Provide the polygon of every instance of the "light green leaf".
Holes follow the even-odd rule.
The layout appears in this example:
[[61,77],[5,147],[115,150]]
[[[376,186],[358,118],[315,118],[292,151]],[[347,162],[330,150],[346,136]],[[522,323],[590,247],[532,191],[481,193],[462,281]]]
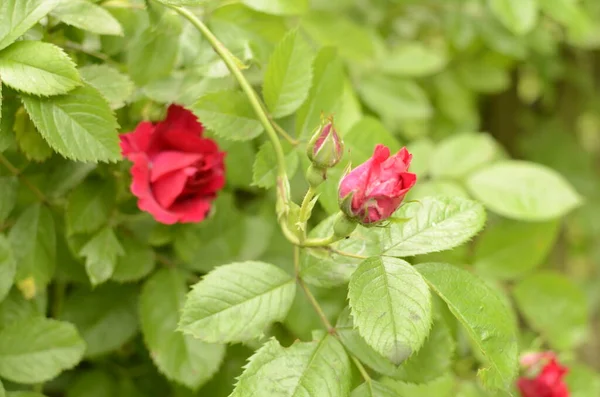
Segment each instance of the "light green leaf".
[[195,390],[212,377],[217,371],[225,354],[225,346],[206,343],[176,331],[179,313],[183,307],[187,290],[184,274],[175,269],[161,269],[152,276],[145,284],[140,297],[140,320],[142,332],[151,357],[158,368],[167,378],[191,388]]
[[8,294],[13,284],[16,273],[16,261],[12,249],[8,240],[0,233],[0,303]]
[[283,15],[297,15],[305,13],[309,7],[309,0],[242,0],[242,3],[251,8],[268,14]]
[[201,5],[205,4],[207,0],[157,0],[158,2],[169,5],[183,6],[184,5]]
[[430,180],[417,183],[409,192],[407,196],[407,200],[418,200],[429,197],[436,197],[440,196],[449,197],[459,197],[468,199],[469,196],[466,190],[457,182],[441,179],[443,180]]
[[104,35],[112,35],[123,36],[123,30],[118,20],[113,17],[107,10],[87,0],[61,0],[58,5],[51,13],[52,16],[67,24],[93,33]]
[[4,222],[10,214],[14,208],[16,203],[19,183],[17,177],[13,176],[5,176],[0,178],[0,192],[3,192],[0,195],[0,224]]
[[565,380],[568,386],[570,397],[585,397],[597,395],[600,395],[600,374],[591,368],[581,364],[573,364],[569,366],[569,371],[566,376]]
[[[347,254],[359,256],[357,258],[341,255],[329,250],[316,248],[303,250],[301,259],[300,274],[304,281],[313,285],[328,288],[347,283],[353,273],[362,261],[359,257],[370,257],[380,253],[380,246],[377,234],[366,228],[360,226],[347,238],[330,245],[333,249]],[[332,215],[310,231],[309,236],[313,238],[326,238],[332,233],[334,223],[337,215]]]
[[79,252],[81,256],[85,257],[85,261],[86,271],[92,285],[97,285],[106,281],[111,277],[116,266],[118,257],[123,256],[125,253],[119,241],[116,237],[111,227],[105,227],[96,234],[83,246]]
[[534,28],[537,21],[538,13],[538,0],[520,0],[516,2],[512,0],[489,0],[489,4],[492,11],[501,23],[509,30],[518,35],[523,35],[529,32]]
[[496,163],[473,174],[467,179],[467,185],[472,195],[492,211],[509,218],[528,221],[542,221],[560,217],[566,214],[582,203],[579,195],[563,177],[553,170],[541,165],[523,161],[509,160]]
[[81,80],[73,62],[61,48],[49,43],[34,41],[19,41],[0,51],[0,71],[3,83],[17,90],[36,95],[48,96],[66,93],[77,86],[81,85]]
[[154,269],[156,260],[154,251],[148,245],[141,242],[130,236],[123,234],[118,239],[124,251],[123,255],[118,257],[116,265],[112,275],[111,279],[120,282],[127,282],[136,281],[145,277]]
[[67,205],[65,216],[67,229],[70,234],[81,233],[90,233],[98,230],[101,226],[107,222],[111,211],[115,203],[116,192],[113,183],[106,183],[96,180],[87,180],[75,188],[69,195]]
[[359,360],[375,371],[382,374],[392,376],[397,372],[398,367],[389,360],[376,351],[359,335],[358,331],[354,326],[349,309],[347,306],[340,314],[335,327],[340,340],[346,349]]
[[9,325],[31,317],[42,317],[46,314],[43,313],[44,308],[41,308],[40,301],[46,297],[34,299],[26,299],[18,289],[13,288],[0,304],[0,330]]
[[[354,167],[364,162],[372,157],[376,144],[382,144],[388,147],[393,154],[400,149],[400,143],[396,137],[377,119],[370,116],[365,116],[352,126],[352,127],[347,133],[343,135],[344,147],[345,151],[349,153],[351,162]],[[335,187],[337,192],[337,185]]]
[[360,334],[373,349],[397,365],[420,349],[429,333],[432,319],[431,297],[427,285],[410,264],[400,259],[387,257],[372,257],[362,262],[350,279],[348,297],[354,323]]
[[452,178],[462,178],[479,168],[495,160],[499,155],[499,146],[490,135],[479,133],[463,133],[453,135],[439,143],[431,156],[431,173],[434,177],[439,178],[447,177]]
[[383,121],[387,124],[395,125],[403,121],[427,119],[431,117],[433,110],[429,100],[424,90],[414,81],[384,76],[372,73],[362,79],[357,88],[360,95],[367,106],[382,117]]
[[221,137],[233,140],[252,140],[263,132],[263,127],[250,103],[243,93],[234,91],[221,91],[207,94],[199,98],[190,108],[198,117],[206,127]]
[[56,238],[54,222],[50,210],[46,207],[35,203],[21,214],[10,231],[9,238],[17,264],[16,282],[27,282],[31,287],[25,294],[28,298],[32,298],[47,285],[53,276],[56,264]]
[[24,108],[20,107],[16,113],[13,128],[15,134],[16,142],[20,150],[25,156],[27,159],[39,162],[41,162],[49,158],[53,153],[52,149],[37,130],[32,121],[27,114]]
[[102,65],[88,65],[79,69],[81,76],[86,83],[95,88],[107,99],[112,109],[117,109],[123,107],[133,94],[134,89],[134,85],[130,78],[116,69],[103,63]]
[[246,261],[217,267],[196,284],[188,296],[182,312],[179,327],[184,332],[204,341],[213,343],[246,341],[258,337],[270,324],[284,319],[292,303],[295,293],[296,286],[293,278],[276,266],[264,262]]
[[418,397],[456,397],[455,392],[455,385],[456,381],[454,375],[447,374],[425,384],[415,384],[393,380],[389,378],[380,379],[381,383],[393,391],[395,396]]
[[53,149],[69,159],[83,161],[115,161],[121,159],[121,154],[117,131],[118,124],[114,115],[105,100],[97,90],[89,86],[85,86],[74,89],[67,95],[43,99],[30,96],[22,96],[23,102],[28,113],[38,130]]
[[437,196],[439,197],[427,197],[417,202],[404,204],[391,218],[389,227],[380,229],[380,236],[383,251],[386,255],[402,257],[411,256],[446,250],[465,243],[484,227],[486,216],[483,208],[478,202],[459,197]]
[[429,174],[431,161],[430,160],[434,150],[434,143],[428,138],[423,138],[410,142],[407,146],[408,151],[413,155],[410,168],[410,171],[416,174],[419,178],[423,178]]
[[73,367],[81,360],[85,348],[85,344],[72,324],[55,320],[38,317],[31,317],[11,324],[0,330],[0,376],[14,382],[28,384],[43,383],[57,376],[60,372]]
[[310,46],[298,31],[292,30],[280,41],[270,58],[265,74],[263,85],[263,95],[265,102],[273,117],[278,118],[292,114],[300,107],[307,97],[311,86],[312,76],[312,64],[314,56]]
[[136,334],[138,330],[137,309],[137,290],[134,286],[107,284],[91,290],[80,288],[69,295],[65,302],[61,319],[74,323],[87,344],[85,357],[95,357],[116,350]]
[[16,40],[53,9],[57,5],[59,0],[3,0],[0,4],[0,13],[3,17],[3,21],[0,25],[0,49],[5,48]]
[[451,312],[463,326],[474,343],[486,360],[486,367],[479,370],[478,374],[486,386],[490,389],[506,389],[512,386],[517,373],[518,365],[518,350],[516,330],[516,321],[513,314],[498,293],[477,277],[466,271],[447,264],[437,263],[428,263],[415,266],[427,282],[432,290],[444,300]]
[[496,279],[513,279],[519,277],[541,265],[551,249],[559,231],[559,222],[553,221],[529,223],[504,220],[486,229],[475,246],[474,255],[474,266],[479,274]]
[[358,387],[352,391],[350,397],[398,397],[396,391],[381,383],[377,381],[372,380],[362,384]]
[[260,348],[250,359],[233,392],[230,397],[243,397],[254,395],[265,397],[344,397],[348,395],[351,381],[351,371],[349,359],[341,344],[333,336],[326,334],[321,340],[309,342],[297,342],[287,348],[282,347],[275,339],[271,339]]
[[298,110],[296,114],[296,135],[302,137],[308,137],[312,132],[320,123],[321,114],[330,114],[338,104],[344,90],[344,74],[343,65],[336,53],[332,48],[323,48],[317,55],[313,64],[313,82],[307,99],[304,103]]
[[[278,168],[276,156],[273,146],[270,142],[265,142],[260,147],[255,159],[253,167],[253,185],[267,189],[275,185]],[[298,153],[292,146],[284,143],[283,145],[285,153],[285,163],[287,176],[290,178],[294,175],[298,167],[299,162]]]
[[401,44],[393,49],[383,60],[381,64],[381,69],[386,73],[393,75],[411,77],[420,77],[434,74],[442,70],[448,62],[448,58],[445,50],[441,48],[437,48],[429,47],[418,42],[409,42]]
[[130,44],[127,62],[128,68],[128,73],[138,86],[143,86],[151,82],[168,76],[172,71],[176,62],[179,45],[179,37],[182,31],[181,22],[177,15],[172,15],[166,12],[156,26],[151,26],[136,35]]
[[515,286],[513,293],[517,306],[533,329],[540,333],[553,348],[560,351],[576,348],[586,340],[588,319],[588,308],[587,299],[582,289],[561,274],[548,271],[535,274],[523,279]]

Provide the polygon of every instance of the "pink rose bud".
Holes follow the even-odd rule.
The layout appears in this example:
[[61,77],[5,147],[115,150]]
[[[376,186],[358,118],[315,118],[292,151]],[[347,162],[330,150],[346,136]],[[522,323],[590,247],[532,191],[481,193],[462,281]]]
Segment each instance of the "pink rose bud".
[[316,130],[308,145],[307,154],[312,163],[319,168],[330,168],[335,166],[341,159],[343,155],[343,143],[334,126],[332,117],[330,118]]
[[371,158],[345,175],[340,182],[338,195],[341,209],[348,217],[364,225],[374,224],[389,218],[401,204],[405,196],[416,182],[416,175],[408,172],[412,156],[405,147],[396,154],[390,157],[390,150],[382,145],[377,145]]
[[[531,356],[527,358],[539,360],[537,361],[547,360],[540,372],[534,378],[522,377],[518,379],[517,386],[522,397],[569,397],[569,391],[567,386],[563,379],[569,370],[565,367],[561,366],[553,355],[545,355],[541,354],[536,357]],[[532,365],[531,360],[526,360],[526,364]]]

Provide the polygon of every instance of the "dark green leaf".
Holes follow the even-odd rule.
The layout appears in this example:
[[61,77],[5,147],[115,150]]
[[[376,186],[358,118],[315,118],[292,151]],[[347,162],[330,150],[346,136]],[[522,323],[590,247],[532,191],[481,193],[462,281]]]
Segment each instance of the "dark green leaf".
[[133,237],[126,235],[119,236],[119,241],[124,251],[123,255],[118,257],[116,265],[112,275],[111,279],[120,282],[127,282],[136,281],[145,277],[154,269],[156,260],[154,251],[148,245],[144,244]]
[[90,233],[96,231],[103,225],[108,222],[110,213],[115,203],[115,197],[116,193],[113,184],[94,180],[88,180],[76,187],[71,193],[68,198],[66,213],[66,223],[67,229],[70,234],[83,233]]
[[0,302],[3,301],[10,291],[16,274],[16,262],[9,241],[0,233]]
[[8,176],[4,177],[0,177],[0,191],[3,194],[0,194],[0,225],[5,221],[12,211],[16,203],[17,197],[17,192],[19,184],[17,178],[13,176]]

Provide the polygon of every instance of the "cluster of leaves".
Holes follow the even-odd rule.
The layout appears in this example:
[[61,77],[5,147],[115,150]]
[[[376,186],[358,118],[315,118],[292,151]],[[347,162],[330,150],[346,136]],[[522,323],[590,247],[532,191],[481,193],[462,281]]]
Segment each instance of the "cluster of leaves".
[[[576,349],[594,341],[588,332],[598,297],[597,247],[600,188],[594,162],[600,153],[598,102],[593,89],[599,78],[592,50],[600,45],[600,8],[595,0],[460,0],[394,1],[246,0],[223,3],[217,0],[3,0],[0,4],[0,374],[0,397],[62,396],[265,396],[504,396],[514,392],[518,353],[530,349],[552,348],[572,367],[568,382],[575,397],[600,394],[600,376],[577,358]],[[298,257],[279,229],[275,215],[276,153],[249,98],[198,28],[171,8],[188,5],[192,15],[201,16],[262,99],[272,127],[284,134],[285,166],[294,200],[300,202],[305,189],[306,141],[324,113],[333,115],[348,152],[319,190],[309,227],[309,237],[329,236],[337,205],[337,182],[346,166],[367,160],[378,142],[396,150],[407,144],[419,181],[408,201],[383,228],[358,228],[349,238],[326,248],[303,249]],[[168,103],[180,103],[193,111],[226,153],[227,183],[210,218],[200,224],[164,226],[139,211],[129,189],[129,164],[121,161],[117,132],[130,131],[140,120],[160,120]]]

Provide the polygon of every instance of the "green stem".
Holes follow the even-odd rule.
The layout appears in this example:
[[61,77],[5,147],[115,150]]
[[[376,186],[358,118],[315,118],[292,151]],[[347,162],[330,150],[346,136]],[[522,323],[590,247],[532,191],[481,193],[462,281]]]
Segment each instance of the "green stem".
[[293,146],[297,146],[300,142],[299,140],[294,138],[285,131],[285,129],[275,122],[271,116],[270,118],[271,122],[275,130],[285,139]]
[[320,318],[327,330],[331,334],[335,334],[335,328],[331,324],[327,318],[320,305],[300,275],[300,246],[294,246],[294,267],[295,271],[296,279],[298,283],[305,293],[311,304]]
[[304,247],[324,247],[338,241],[343,238],[343,237],[333,234],[325,238],[315,239],[308,239],[302,242],[301,246]]
[[358,369],[366,383],[370,383],[372,380],[370,376],[362,364],[354,355],[350,354],[350,356],[353,361],[355,365]]
[[312,201],[316,193],[316,189],[310,186],[307,191],[304,197],[300,207],[299,214],[299,218],[307,221],[303,221],[302,230],[304,231],[304,235],[306,235],[306,225],[310,214],[308,214],[310,202]]
[[274,147],[278,166],[278,175],[286,177],[284,152],[276,132],[271,123],[269,117],[262,106],[256,93],[239,68],[234,57],[231,53],[218,39],[201,20],[200,20],[191,12],[184,8],[170,5],[165,5],[178,13],[190,21],[208,41],[227,66],[229,70],[238,82],[240,86],[248,98],[259,120],[265,129],[270,140]]

